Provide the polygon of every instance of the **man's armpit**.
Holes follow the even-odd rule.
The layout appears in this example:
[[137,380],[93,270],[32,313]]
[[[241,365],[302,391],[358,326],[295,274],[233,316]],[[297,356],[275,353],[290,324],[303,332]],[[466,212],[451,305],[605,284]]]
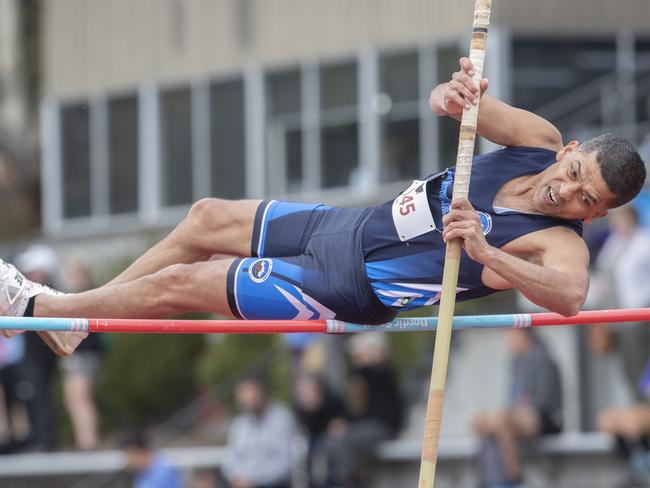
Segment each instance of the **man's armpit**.
[[541,256],[537,253],[533,254],[532,254],[524,256],[518,256],[519,258],[532,264],[538,265],[541,266],[543,265],[543,260]]

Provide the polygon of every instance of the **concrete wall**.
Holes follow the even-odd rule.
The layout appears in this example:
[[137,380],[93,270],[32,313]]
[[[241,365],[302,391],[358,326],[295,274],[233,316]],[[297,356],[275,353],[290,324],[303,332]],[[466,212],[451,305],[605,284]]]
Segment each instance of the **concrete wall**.
[[529,0],[493,0],[494,19],[496,23],[507,25],[515,32],[526,33],[541,33],[593,35],[616,32],[623,29],[627,29],[641,32],[650,33],[650,5],[647,0],[545,0],[541,1]]
[[[249,61],[279,65],[315,57],[323,58],[350,55],[366,45],[390,46],[419,43],[432,39],[453,39],[468,32],[471,24],[473,4],[470,0],[247,0],[74,0],[45,0],[43,48],[45,69],[44,96],[73,97],[134,86],[144,80],[168,81],[183,80],[206,74],[216,75],[240,71]],[[495,0],[492,23],[525,33],[597,34],[626,28],[649,31],[650,9],[646,0],[626,0],[619,2],[608,0]]]
[[466,32],[471,24],[471,2],[441,2],[426,0],[327,0],[138,0],[45,0],[44,5],[43,63],[45,76],[43,90],[45,97],[73,97],[133,86],[149,79],[160,81],[186,80],[200,75],[238,72],[251,61],[279,65],[307,58],[349,56],[365,45],[388,45],[411,44],[436,37],[453,37],[459,32]]
[[[524,459],[525,486],[536,487],[575,488],[610,488],[618,485],[625,475],[625,467],[617,457],[610,452],[575,452],[573,453],[549,454],[538,453]],[[371,487],[373,488],[415,487],[418,483],[419,467],[419,456],[409,460],[392,461],[383,460],[373,465]],[[436,487],[441,488],[476,487],[478,482],[474,456],[440,459],[436,472]]]
[[[20,8],[19,0],[0,0],[0,134],[7,138],[14,138],[26,129],[27,119],[27,104],[21,69],[21,55]],[[4,143],[11,143],[5,139]]]

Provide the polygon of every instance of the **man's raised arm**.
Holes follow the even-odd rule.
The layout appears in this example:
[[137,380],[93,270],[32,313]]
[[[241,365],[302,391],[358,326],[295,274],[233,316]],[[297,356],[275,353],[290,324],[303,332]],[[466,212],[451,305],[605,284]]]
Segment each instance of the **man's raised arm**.
[[[516,108],[484,93],[488,86],[487,79],[481,81],[481,100],[479,112],[477,132],[483,137],[499,145],[506,146],[522,146],[541,147],[556,151],[562,149],[562,136],[556,127],[548,121],[528,111]],[[463,107],[476,102],[479,96],[479,91],[472,81],[473,67],[470,58],[460,58],[460,64],[461,70],[453,74],[452,79],[435,87],[431,93],[429,103],[433,112],[441,117],[447,115],[460,120],[462,113]]]

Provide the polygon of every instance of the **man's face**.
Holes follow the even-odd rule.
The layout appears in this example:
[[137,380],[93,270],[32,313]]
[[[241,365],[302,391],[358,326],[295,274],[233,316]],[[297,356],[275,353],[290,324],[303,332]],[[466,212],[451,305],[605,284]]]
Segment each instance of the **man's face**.
[[132,472],[139,472],[145,470],[151,462],[151,454],[145,449],[133,446],[125,449],[124,453],[126,459],[127,469]]
[[237,386],[236,393],[236,398],[240,409],[245,412],[254,413],[258,413],[262,411],[266,404],[266,397],[263,389],[256,381],[244,381]]
[[556,163],[551,166],[541,174],[540,182],[534,192],[533,203],[538,212],[547,215],[569,220],[583,220],[589,224],[593,219],[607,215],[607,210],[616,195],[610,191],[608,186],[602,177],[596,157],[596,152],[586,154],[577,150],[578,143],[573,141],[558,152]]
[[511,351],[514,356],[521,356],[525,354],[528,349],[530,345],[531,340],[526,331],[519,329],[507,329],[505,335],[506,341]]

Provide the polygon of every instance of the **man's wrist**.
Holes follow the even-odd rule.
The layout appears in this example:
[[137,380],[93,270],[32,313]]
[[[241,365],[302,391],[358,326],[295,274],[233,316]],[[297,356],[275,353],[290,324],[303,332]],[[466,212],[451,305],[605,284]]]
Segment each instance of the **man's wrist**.
[[446,85],[446,83],[442,83],[435,87],[433,92],[431,108],[435,115],[440,116],[448,116],[449,114],[446,109],[444,105],[444,88]]
[[479,262],[484,265],[488,266],[491,263],[497,258],[500,251],[496,248],[488,244],[485,249],[481,253]]

